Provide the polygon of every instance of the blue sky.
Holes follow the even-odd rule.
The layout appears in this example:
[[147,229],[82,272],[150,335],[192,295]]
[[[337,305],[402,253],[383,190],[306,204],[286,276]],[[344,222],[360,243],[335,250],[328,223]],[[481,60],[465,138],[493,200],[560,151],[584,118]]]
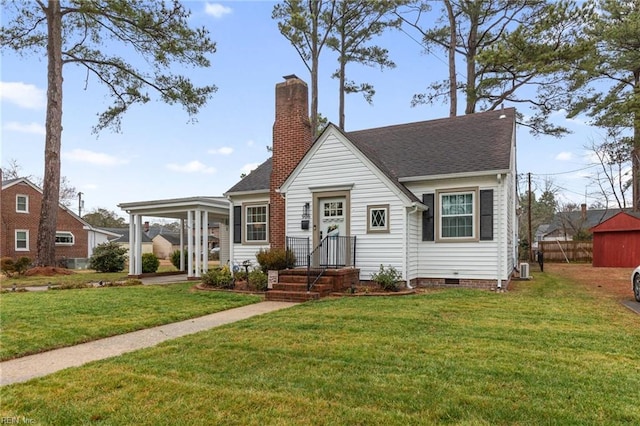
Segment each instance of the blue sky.
[[[96,136],[90,132],[98,116],[110,103],[104,90],[94,78],[87,81],[83,69],[66,66],[64,72],[62,159],[62,173],[84,196],[84,212],[100,207],[123,213],[117,207],[117,203],[194,196],[219,196],[236,183],[242,173],[254,168],[269,156],[266,147],[271,144],[271,132],[274,116],[274,88],[284,75],[295,74],[308,82],[309,74],[295,50],[279,32],[271,14],[274,1],[205,2],[194,1],[186,3],[192,12],[193,26],[207,26],[218,47],[209,70],[188,71],[193,81],[200,84],[215,84],[219,89],[193,123],[179,106],[169,106],[155,100],[145,105],[136,106],[123,117],[121,134],[105,130]],[[348,95],[346,106],[346,131],[446,117],[447,105],[410,107],[412,95],[423,91],[433,81],[447,77],[445,52],[424,54],[422,47],[405,33],[394,31],[376,40],[377,44],[387,48],[397,67],[388,71],[352,64],[347,70],[349,78],[372,83],[376,90],[373,105],[368,105],[360,95]],[[43,176],[44,164],[44,127],[46,98],[46,60],[42,57],[16,55],[3,50],[0,75],[2,162],[3,168],[16,159],[25,175]],[[542,188],[545,176],[550,176],[561,191],[560,201],[585,202],[585,191],[596,190],[585,175],[597,170],[584,146],[600,138],[598,129],[586,125],[584,119],[567,120],[560,110],[554,117],[555,122],[567,126],[574,133],[563,138],[533,137],[524,129],[518,129],[518,174],[533,173],[534,188]],[[321,61],[319,97],[319,112],[337,124],[338,103],[337,81],[330,77],[336,67],[335,56],[327,51]]]

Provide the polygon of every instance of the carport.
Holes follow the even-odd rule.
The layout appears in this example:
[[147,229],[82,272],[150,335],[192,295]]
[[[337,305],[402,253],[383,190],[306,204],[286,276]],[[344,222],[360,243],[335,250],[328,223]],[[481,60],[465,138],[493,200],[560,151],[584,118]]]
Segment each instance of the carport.
[[220,264],[228,263],[229,255],[229,234],[228,230],[229,210],[229,201],[223,197],[191,197],[184,198],[122,203],[117,206],[129,214],[130,239],[129,262],[129,276],[138,276],[142,275],[142,247],[141,242],[143,230],[143,217],[169,218],[180,221],[180,247],[187,247],[185,258],[183,249],[180,264],[180,269],[187,272],[187,278],[198,278],[208,270],[208,233],[209,223],[220,222]]

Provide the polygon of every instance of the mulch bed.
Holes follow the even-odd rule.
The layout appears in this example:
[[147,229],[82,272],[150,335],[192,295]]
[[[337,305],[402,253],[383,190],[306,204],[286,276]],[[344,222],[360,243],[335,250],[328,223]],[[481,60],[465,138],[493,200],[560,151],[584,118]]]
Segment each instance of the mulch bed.
[[76,273],[71,270],[63,268],[55,267],[35,267],[26,271],[25,274],[27,276],[47,276],[66,275],[70,275]]

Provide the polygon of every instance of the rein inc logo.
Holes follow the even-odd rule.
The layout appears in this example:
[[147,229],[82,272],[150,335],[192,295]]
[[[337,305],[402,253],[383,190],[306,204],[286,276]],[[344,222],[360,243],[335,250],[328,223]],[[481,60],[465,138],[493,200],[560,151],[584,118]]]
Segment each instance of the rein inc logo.
[[1,417],[0,420],[0,424],[14,425],[27,424],[36,424],[36,423],[35,419],[28,418],[23,416],[17,416],[15,417]]

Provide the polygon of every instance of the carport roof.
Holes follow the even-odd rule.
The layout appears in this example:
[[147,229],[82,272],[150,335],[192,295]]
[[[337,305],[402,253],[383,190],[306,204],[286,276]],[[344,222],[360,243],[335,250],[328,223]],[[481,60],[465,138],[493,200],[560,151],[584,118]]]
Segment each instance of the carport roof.
[[223,197],[190,197],[182,198],[146,201],[122,203],[118,204],[118,207],[130,214],[135,214],[144,216],[168,218],[179,219],[187,219],[187,212],[195,210],[206,211],[214,216],[226,218],[229,216],[229,201]]

